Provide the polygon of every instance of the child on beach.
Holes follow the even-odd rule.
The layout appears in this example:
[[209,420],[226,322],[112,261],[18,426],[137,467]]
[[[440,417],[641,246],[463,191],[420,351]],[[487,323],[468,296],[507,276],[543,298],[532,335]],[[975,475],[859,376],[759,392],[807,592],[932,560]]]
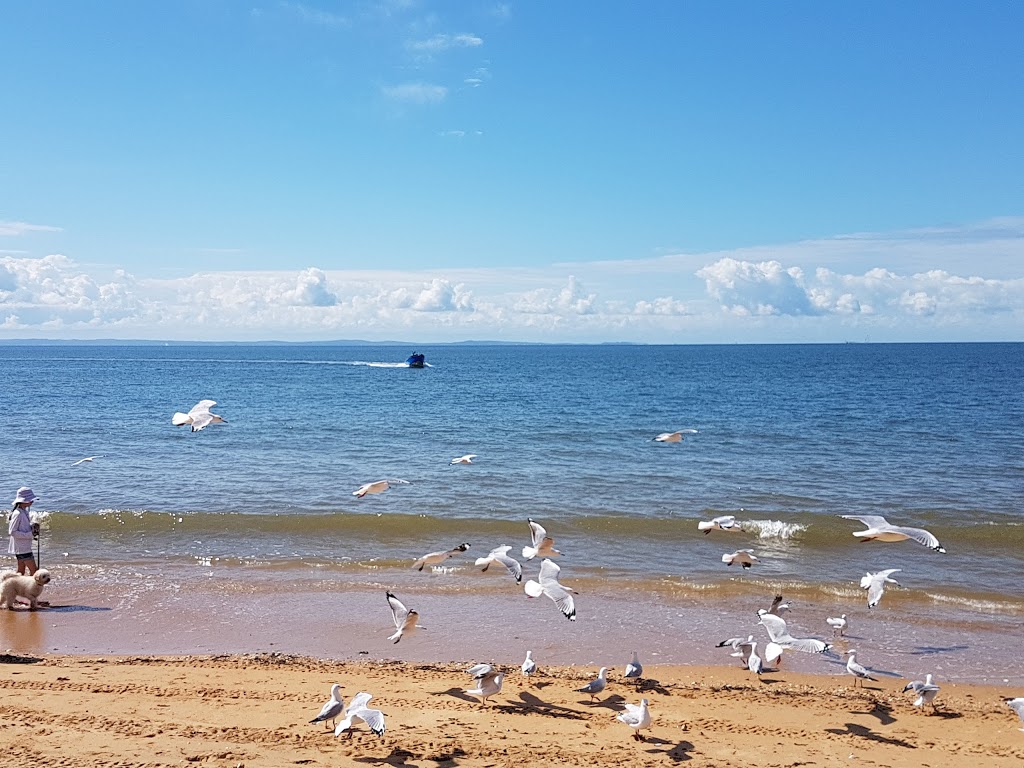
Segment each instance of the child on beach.
[[39,527],[37,523],[33,523],[30,516],[30,507],[37,497],[30,487],[20,487],[17,492],[8,520],[8,531],[10,538],[8,553],[16,555],[17,565],[17,573],[30,576],[35,574],[37,567],[32,551],[33,541],[39,534]]

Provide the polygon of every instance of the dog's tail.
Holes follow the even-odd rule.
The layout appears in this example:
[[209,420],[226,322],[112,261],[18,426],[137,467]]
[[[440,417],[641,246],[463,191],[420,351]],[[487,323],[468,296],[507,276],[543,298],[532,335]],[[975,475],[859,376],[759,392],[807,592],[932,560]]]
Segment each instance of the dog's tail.
[[5,571],[0,578],[0,580],[6,580],[15,577],[19,575],[16,571]]

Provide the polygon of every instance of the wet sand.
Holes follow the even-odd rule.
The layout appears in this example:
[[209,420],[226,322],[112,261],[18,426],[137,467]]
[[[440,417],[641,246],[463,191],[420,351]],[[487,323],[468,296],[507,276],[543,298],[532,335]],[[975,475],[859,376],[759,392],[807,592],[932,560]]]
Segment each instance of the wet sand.
[[[295,656],[263,654],[222,656],[0,656],[0,751],[12,765],[83,766],[208,766],[220,768],[276,768],[287,765],[358,765],[481,768],[488,766],[667,766],[800,766],[1018,766],[1024,758],[1024,736],[1017,718],[999,698],[1009,692],[993,687],[943,684],[937,715],[915,709],[901,681],[885,680],[855,689],[847,679],[780,672],[757,678],[740,668],[649,666],[639,690],[613,669],[608,687],[593,704],[576,690],[596,674],[594,667],[541,667],[539,675],[525,680],[513,666],[502,690],[486,707],[466,693],[468,660],[459,663],[335,662]],[[375,694],[371,704],[384,712],[388,729],[378,738],[358,722],[352,735],[338,738],[321,724],[310,724],[336,681],[347,700],[360,690]],[[650,699],[653,723],[645,741],[633,740],[630,728],[614,719],[624,702],[637,702],[642,695]]]

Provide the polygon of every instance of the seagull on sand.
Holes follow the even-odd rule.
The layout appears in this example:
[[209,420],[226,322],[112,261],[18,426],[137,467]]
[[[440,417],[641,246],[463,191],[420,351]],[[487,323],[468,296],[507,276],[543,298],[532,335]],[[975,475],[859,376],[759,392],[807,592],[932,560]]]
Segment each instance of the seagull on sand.
[[607,683],[607,667],[602,667],[599,672],[597,678],[588,683],[580,689],[576,689],[576,692],[585,693],[590,696],[591,703],[593,703],[596,696],[605,690]]
[[367,708],[366,704],[372,699],[372,695],[365,692],[359,692],[345,710],[346,717],[337,724],[334,733],[336,738],[351,727],[354,719],[363,720],[374,734],[378,736],[383,736],[385,729],[384,715],[380,710]]
[[656,442],[669,443],[679,443],[683,441],[686,434],[697,434],[699,430],[693,429],[685,429],[672,432],[668,432],[659,434],[651,439]]
[[216,405],[216,401],[210,400],[201,400],[187,413],[175,412],[172,417],[172,425],[177,426],[191,425],[191,432],[197,432],[212,424],[227,423],[221,416],[211,413],[209,409]]
[[478,663],[466,670],[466,673],[472,676],[474,680],[479,680],[491,674],[495,671],[493,665],[489,663]]
[[855,677],[855,687],[864,680],[871,680],[878,682],[876,678],[871,677],[868,669],[857,662],[855,657],[856,649],[851,649],[845,652],[849,657],[846,667],[848,673]]
[[909,683],[904,687],[903,691],[912,690],[917,696],[916,700],[913,702],[913,706],[920,708],[926,703],[930,705],[934,714],[937,710],[934,701],[940,689],[940,686],[934,684],[932,674],[928,673],[924,681],[915,680]]
[[340,691],[342,686],[339,684],[332,685],[330,696],[316,717],[308,722],[313,723],[331,721],[329,728],[334,727],[336,718],[342,713],[344,705]]
[[570,593],[578,594],[575,590],[560,584],[557,578],[561,568],[550,559],[545,559],[542,563],[537,581],[529,580],[524,584],[524,590],[529,597],[538,597],[543,594],[553,600],[561,612],[571,621],[576,621],[576,613],[573,598]]
[[781,655],[783,650],[792,650],[810,653],[822,653],[828,650],[832,645],[820,640],[812,638],[795,638],[789,632],[786,621],[780,617],[772,614],[761,614],[759,623],[765,627],[772,641],[766,645],[765,661],[770,664],[775,662]]
[[92,456],[86,457],[72,463],[71,466],[77,466],[87,462],[91,462],[96,459],[102,457],[102,455],[96,455]]
[[467,454],[462,456],[451,459],[450,465],[457,465],[455,464],[466,465],[474,463],[472,460],[478,456],[475,454]]
[[861,578],[860,585],[862,589],[868,590],[868,607],[873,608],[877,606],[884,592],[884,585],[886,582],[895,584],[900,587],[899,582],[894,579],[890,578],[891,574],[902,571],[900,569],[888,569],[874,573],[868,572],[865,576]]
[[743,549],[730,554],[722,554],[722,561],[729,566],[737,563],[741,565],[743,569],[747,569],[751,568],[753,564],[760,561],[753,554],[753,550],[749,549]]
[[698,530],[703,530],[707,536],[713,530],[738,531],[742,531],[742,527],[737,524],[735,516],[731,515],[725,515],[716,517],[709,521],[698,521]]
[[638,655],[636,651],[633,650],[632,659],[626,666],[623,677],[627,679],[635,680],[639,683],[643,673],[643,669],[642,665],[638,659]]
[[756,652],[757,642],[755,641],[749,643],[749,649],[747,659],[747,666],[748,670],[760,676],[763,671],[763,663],[761,658]]
[[492,563],[499,563],[507,568],[509,572],[515,579],[517,583],[521,583],[522,577],[522,566],[518,561],[507,555],[508,551],[512,548],[508,545],[504,545],[494,549],[485,557],[480,557],[475,560],[475,565],[482,566],[482,571],[486,572]]
[[397,644],[405,634],[411,634],[417,629],[423,629],[424,627],[416,625],[419,615],[417,611],[408,609],[394,594],[389,591],[386,594],[396,628],[396,632],[387,638]]
[[386,479],[368,483],[361,486],[355,491],[351,493],[359,499],[369,494],[378,494],[388,490],[395,484],[410,484],[409,481],[398,479]]
[[858,520],[867,526],[867,530],[854,532],[853,536],[857,537],[864,541],[878,540],[884,542],[895,542],[910,539],[939,553],[946,553],[945,549],[934,535],[925,529],[890,525],[884,517],[875,515],[841,515],[843,519]]
[[526,657],[521,667],[521,671],[523,676],[529,677],[537,671],[537,665],[535,661],[532,657],[532,651],[528,650],[526,653]]
[[848,623],[847,614],[843,614],[839,617],[827,617],[826,621],[833,629],[833,636],[843,636]]
[[753,644],[754,635],[750,634],[746,639],[740,637],[732,638],[720,642],[715,646],[719,648],[726,647],[731,647],[734,651],[729,655],[741,659],[741,666],[747,667],[750,651]]
[[560,556],[561,552],[553,548],[553,539],[547,535],[546,529],[529,517],[528,522],[531,533],[531,546],[523,548],[522,555],[526,560],[530,560],[537,556],[548,557]]
[[616,719],[628,725],[634,729],[633,738],[642,742],[645,738],[641,735],[640,730],[651,726],[651,717],[648,708],[648,699],[642,698],[639,705],[625,704],[625,711],[617,715]]
[[482,704],[486,704],[489,696],[498,694],[501,690],[504,677],[504,673],[493,669],[489,673],[478,678],[478,683],[476,688],[465,690],[464,693],[475,696],[480,696]]
[[412,567],[420,571],[426,566],[432,566],[437,565],[452,557],[465,551],[470,547],[470,543],[463,543],[450,550],[429,553],[420,557],[414,562]]
[[[1004,701],[1019,717],[1024,724],[1024,697],[1017,697],[1015,698],[1005,698]],[[1018,730],[1024,731],[1024,727]]]

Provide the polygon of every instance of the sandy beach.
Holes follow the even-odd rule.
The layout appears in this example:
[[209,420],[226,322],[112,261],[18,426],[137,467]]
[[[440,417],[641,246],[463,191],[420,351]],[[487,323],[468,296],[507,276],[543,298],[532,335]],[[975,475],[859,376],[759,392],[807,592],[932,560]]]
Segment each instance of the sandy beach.
[[[486,707],[463,692],[470,680],[463,670],[471,663],[421,664],[390,661],[334,662],[281,654],[206,656],[39,656],[8,654],[1,657],[0,750],[11,765],[84,766],[202,766],[265,768],[293,765],[461,766],[598,765],[819,766],[858,765],[888,766],[1019,765],[1024,758],[1024,732],[1000,697],[1013,693],[991,686],[943,684],[938,715],[916,710],[902,680],[885,680],[854,689],[851,678],[776,672],[758,679],[738,667],[658,666],[646,669],[640,691],[613,669],[608,687],[594,704],[576,690],[596,675],[590,667],[545,667],[527,680],[512,666],[502,691]],[[378,738],[359,723],[350,737],[336,738],[323,724],[310,724],[337,681],[347,701],[359,691],[370,691],[388,721],[385,734]],[[625,702],[638,702],[641,696],[649,698],[654,721],[645,741],[633,740],[630,728],[614,719]]]

